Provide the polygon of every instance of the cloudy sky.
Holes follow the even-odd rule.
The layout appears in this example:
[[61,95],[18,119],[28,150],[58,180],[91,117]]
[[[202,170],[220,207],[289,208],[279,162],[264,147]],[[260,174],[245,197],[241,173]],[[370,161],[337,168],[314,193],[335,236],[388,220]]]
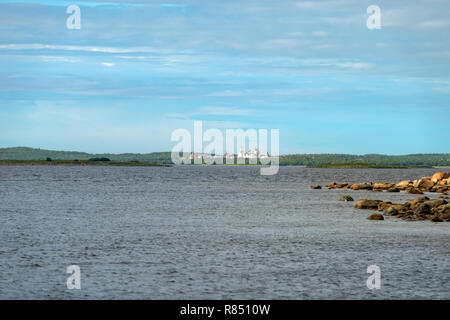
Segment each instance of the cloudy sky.
[[[137,152],[170,151],[176,143],[170,141],[171,132],[178,128],[193,129],[193,120],[203,120],[205,128],[280,128],[280,153],[383,153],[392,154],[449,152],[450,131],[447,126],[450,115],[450,2],[446,0],[377,0],[277,1],[273,0],[135,1],[58,1],[36,0],[0,1],[0,147],[22,146],[93,152]],[[366,8],[373,3],[381,7],[381,30],[368,30]],[[76,3],[81,9],[81,30],[68,30],[66,7]]]

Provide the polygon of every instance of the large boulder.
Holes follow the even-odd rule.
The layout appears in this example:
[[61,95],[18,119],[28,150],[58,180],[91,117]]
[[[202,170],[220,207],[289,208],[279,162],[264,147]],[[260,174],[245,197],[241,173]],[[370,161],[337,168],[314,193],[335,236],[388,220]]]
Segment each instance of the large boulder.
[[427,215],[432,214],[431,209],[431,208],[428,204],[424,203],[423,203],[414,211],[414,215],[418,216],[421,215]]
[[439,181],[438,184],[441,185],[446,186],[450,186],[450,178],[446,179],[444,179]]
[[387,208],[391,206],[392,204],[393,203],[389,201],[387,202],[381,202],[378,204],[378,208],[376,208],[380,211],[382,211]]
[[405,203],[405,206],[411,209],[411,210],[415,210],[417,208],[424,202],[431,199],[425,196],[421,196],[411,200]]
[[450,172],[436,172],[431,178],[431,179],[433,182],[437,182],[441,180],[450,178]]
[[401,204],[393,204],[389,207],[392,207],[396,209],[397,211],[401,212],[406,210],[406,209],[405,205]]
[[433,186],[430,190],[431,192],[435,192],[442,193],[448,190],[448,186],[444,185],[437,185]]
[[356,184],[352,184],[350,187],[350,189],[355,190],[372,190],[373,188],[372,184],[370,183],[358,183]]
[[423,192],[419,189],[415,187],[410,187],[406,188],[406,193],[411,194],[423,194]]
[[396,186],[395,185],[394,183],[378,182],[373,184],[373,189],[387,190],[392,188]]
[[413,187],[421,189],[428,189],[434,186],[434,182],[429,178],[422,178],[420,179],[415,181],[413,185]]
[[389,216],[396,216],[398,214],[398,210],[397,210],[393,207],[392,206],[387,208],[384,211],[384,215]]
[[435,200],[429,200],[424,202],[424,204],[426,204],[430,206],[430,208],[435,208],[443,205],[449,203],[446,200],[442,199],[439,199]]
[[406,181],[402,181],[396,184],[396,187],[403,190],[407,187],[411,185],[412,185],[412,181],[408,180],[404,180]]
[[382,214],[375,213],[371,215],[366,219],[373,220],[384,220],[384,218]]
[[374,209],[374,210],[378,209],[378,205],[383,201],[379,200],[363,199],[362,199],[360,200],[358,200],[355,206],[355,208],[362,209]]

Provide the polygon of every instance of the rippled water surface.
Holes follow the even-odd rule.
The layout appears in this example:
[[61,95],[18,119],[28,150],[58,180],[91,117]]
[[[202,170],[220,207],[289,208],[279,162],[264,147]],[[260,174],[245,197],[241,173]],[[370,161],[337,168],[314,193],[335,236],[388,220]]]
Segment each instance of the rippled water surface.
[[[82,167],[0,166],[0,298],[79,299],[219,299],[223,298],[242,299],[381,299],[450,298],[450,223],[433,223],[429,221],[408,222],[389,217],[383,221],[370,221],[365,218],[372,212],[354,209],[353,204],[337,201],[343,194],[350,194],[354,199],[367,198],[404,202],[416,196],[402,193],[308,189],[311,184],[325,184],[333,180],[353,182],[372,181],[397,181],[431,175],[435,169],[314,169],[298,167],[282,167],[277,176],[260,176],[258,167]],[[66,286],[66,267],[73,264],[81,267],[81,290],[68,290]],[[367,290],[367,267],[374,264],[381,268],[382,285],[380,290]]]

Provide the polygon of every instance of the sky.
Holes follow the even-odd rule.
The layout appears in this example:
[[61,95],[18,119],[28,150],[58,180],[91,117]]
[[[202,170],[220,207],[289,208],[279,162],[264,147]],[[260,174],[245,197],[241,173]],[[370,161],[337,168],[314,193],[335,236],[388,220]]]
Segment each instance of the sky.
[[[170,151],[175,144],[170,138],[174,129],[183,128],[192,131],[194,120],[202,120],[204,128],[233,129],[280,129],[280,153],[334,153],[367,154],[449,153],[450,140],[448,124],[450,117],[450,2],[446,0],[381,0],[269,1],[265,0],[133,1],[96,1],[0,0],[0,147],[26,146],[46,149],[109,153]],[[67,7],[74,4],[81,8],[81,28],[71,30],[66,27]],[[378,5],[381,10],[381,29],[367,29],[368,5]]]

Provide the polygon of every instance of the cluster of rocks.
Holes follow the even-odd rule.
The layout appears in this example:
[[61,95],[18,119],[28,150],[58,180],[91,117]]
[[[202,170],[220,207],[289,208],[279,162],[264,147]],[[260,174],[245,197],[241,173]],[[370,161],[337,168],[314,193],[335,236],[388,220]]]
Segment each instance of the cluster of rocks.
[[[376,183],[369,182],[350,184],[346,182],[340,183],[332,182],[327,185],[328,189],[334,189],[339,188],[353,190],[367,190],[376,191],[399,192],[403,190],[407,193],[412,194],[422,194],[425,192],[437,192],[446,195],[450,194],[450,172],[437,172],[431,177],[424,177],[420,179],[412,181],[410,180],[402,181],[397,183],[381,182],[374,182]],[[310,188],[317,189],[321,189],[320,185],[315,185]]]
[[[450,205],[447,201],[448,197],[446,197],[450,192],[450,172],[437,172],[431,177],[424,177],[420,179],[412,181],[408,180],[397,183],[377,182],[374,183],[370,182],[351,184],[346,182],[340,183],[332,182],[327,185],[328,189],[368,190],[373,191],[399,192],[404,190],[408,194],[422,194],[425,192],[435,192],[443,194],[438,199],[432,200],[425,196],[420,196],[407,202],[401,204],[388,201],[365,199],[358,200],[354,208],[380,211],[384,213],[376,213],[372,214],[367,218],[370,220],[384,220],[384,216],[391,216],[402,219],[415,221],[422,220],[429,220],[436,222],[450,221]],[[353,201],[352,197],[347,195],[341,197],[339,201]],[[321,185],[313,185],[311,189],[321,189]]]
[[425,196],[421,196],[402,204],[396,204],[389,201],[385,202],[381,200],[362,199],[357,201],[355,208],[361,209],[365,209],[382,211],[384,214],[373,214],[367,219],[376,220],[384,220],[383,216],[392,216],[406,220],[429,220],[436,222],[450,221],[450,205],[444,197],[433,200]]

